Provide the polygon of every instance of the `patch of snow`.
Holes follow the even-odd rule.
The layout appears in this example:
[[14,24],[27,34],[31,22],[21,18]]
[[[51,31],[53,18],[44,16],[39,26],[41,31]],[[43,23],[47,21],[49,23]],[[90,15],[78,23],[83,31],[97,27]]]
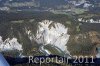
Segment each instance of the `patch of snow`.
[[32,30],[27,30],[26,28],[26,34],[28,34],[28,38],[32,41],[34,38],[33,39],[34,36],[31,31]]
[[69,36],[71,36],[67,34],[68,30],[69,29],[65,27],[65,26],[60,23],[56,23],[52,21],[47,20],[43,20],[45,21],[39,22],[39,24],[38,28],[35,38],[34,36],[35,41],[39,44],[44,44],[45,45],[50,44],[56,46],[62,50],[62,51],[66,51],[68,53],[70,52],[68,51],[66,45],[69,39]]
[[84,3],[84,6],[82,7],[87,8],[91,6],[91,4],[85,3]]
[[19,51],[23,50],[22,47],[21,43],[20,45],[16,38],[11,38],[13,39],[8,38],[4,41],[3,42],[1,35],[0,38],[0,51],[13,50],[19,50]]
[[32,31],[28,30],[25,32],[29,35],[31,32]]
[[82,18],[79,18],[78,21],[82,21]]
[[0,10],[3,11],[9,11],[11,9],[8,7],[0,7]]
[[92,19],[88,19],[78,18],[79,23],[80,22],[84,22],[93,23],[100,23],[100,20],[95,20],[91,18]]
[[87,0],[83,0],[75,1],[72,0],[68,2],[71,3],[76,6],[78,6],[85,3],[86,1]]

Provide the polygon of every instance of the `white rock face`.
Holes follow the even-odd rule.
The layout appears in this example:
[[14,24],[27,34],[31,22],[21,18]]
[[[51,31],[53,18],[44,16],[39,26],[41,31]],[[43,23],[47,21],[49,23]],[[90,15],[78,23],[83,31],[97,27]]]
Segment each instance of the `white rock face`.
[[19,50],[19,51],[23,50],[22,47],[22,45],[18,43],[17,39],[15,38],[11,38],[13,39],[8,38],[4,41],[3,42],[1,35],[0,38],[0,51],[13,50]]
[[70,52],[68,51],[66,46],[65,46],[67,43],[69,39],[69,36],[71,36],[67,34],[68,30],[68,28],[67,28],[63,25],[60,23],[56,23],[52,21],[47,20],[43,20],[45,21],[39,22],[39,24],[36,36],[34,37],[35,41],[39,44],[45,44],[43,45],[51,44],[56,46],[62,50],[62,51],[66,51],[68,53]]
[[78,21],[81,22],[93,23],[100,23],[100,18],[99,20],[89,19],[78,18]]

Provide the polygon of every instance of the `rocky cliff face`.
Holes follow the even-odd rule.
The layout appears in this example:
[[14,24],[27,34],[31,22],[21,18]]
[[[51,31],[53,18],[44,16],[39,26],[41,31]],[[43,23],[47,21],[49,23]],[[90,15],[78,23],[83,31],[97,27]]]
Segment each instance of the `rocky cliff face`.
[[1,26],[0,29],[0,38],[1,36],[0,41],[0,50],[4,50],[2,51],[6,50],[4,51],[8,50],[9,51],[14,50],[21,51],[22,53],[22,51],[26,54],[27,54],[26,52],[27,50],[27,52],[31,50],[33,45],[34,45],[34,41],[33,43],[28,36],[28,34],[26,32],[29,28],[35,35],[35,31],[36,27],[35,28],[36,23],[31,23],[31,21],[29,22],[26,21],[26,23],[24,22],[23,24],[23,21],[12,21],[8,23],[1,23],[0,26]]
[[[1,52],[9,51],[9,52],[13,50],[19,51],[19,54],[21,51],[21,53],[26,55],[28,54],[29,56],[30,51],[35,51],[35,52],[39,51],[40,53],[41,49],[43,51],[42,54],[45,50],[47,53],[45,54],[53,54],[51,53],[55,54],[55,52],[51,52],[52,49],[53,48],[57,48],[55,49],[58,53],[58,55],[62,52],[70,55],[70,52],[68,50],[66,45],[69,39],[69,36],[67,32],[68,32],[68,28],[66,27],[62,24],[57,22],[46,20],[44,20],[40,22],[34,22],[34,20],[31,20],[27,22],[20,20],[18,21],[12,21],[9,23],[3,23],[1,24],[0,33],[0,48]],[[39,48],[41,45],[48,46],[48,45],[52,47],[51,49],[47,49],[49,48],[43,50],[43,48]],[[33,50],[33,49],[37,49],[38,50]],[[58,48],[60,49],[57,49]]]

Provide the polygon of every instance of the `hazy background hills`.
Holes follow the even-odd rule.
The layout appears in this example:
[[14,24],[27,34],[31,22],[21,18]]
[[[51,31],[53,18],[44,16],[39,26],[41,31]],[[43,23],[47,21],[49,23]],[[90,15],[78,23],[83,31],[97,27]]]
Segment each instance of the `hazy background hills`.
[[[7,7],[11,6],[9,7],[15,7],[16,4],[16,6],[17,8],[20,4],[20,7],[25,6],[33,6],[34,8],[34,6],[37,7],[35,6],[40,7],[53,7],[63,5],[69,4],[80,5],[86,3],[97,5],[97,4],[100,5],[100,0],[0,0],[0,4],[1,8],[3,6],[9,6]],[[15,5],[13,5],[14,3]],[[26,4],[27,5],[25,5],[25,4]],[[33,4],[34,4],[35,5],[33,5]]]

